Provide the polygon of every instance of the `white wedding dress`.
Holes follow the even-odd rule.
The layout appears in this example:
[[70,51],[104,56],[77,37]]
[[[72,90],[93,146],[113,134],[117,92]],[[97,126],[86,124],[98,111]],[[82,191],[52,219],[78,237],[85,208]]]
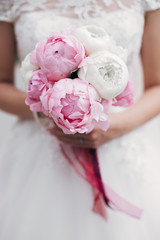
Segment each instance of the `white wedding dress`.
[[[143,208],[142,218],[138,220],[118,211],[107,208],[107,221],[103,220],[100,216],[92,212],[93,197],[90,185],[80,178],[62,155],[57,140],[51,136],[33,120],[18,121],[11,131],[10,136],[1,148],[0,155],[0,240],[7,240],[124,240],[160,240],[160,231],[159,227],[160,217],[160,117],[158,116],[145,125],[126,135],[100,147],[98,152],[103,181],[110,185],[116,192],[133,203]],[[37,41],[46,37],[49,33],[73,26],[78,26],[86,24],[94,24],[104,27],[117,43],[128,50],[128,59],[127,64],[129,69],[130,77],[134,82],[137,101],[143,93],[143,74],[139,54],[141,46],[146,11],[160,9],[160,0],[59,0],[55,1],[45,0],[0,0],[0,20],[14,23],[14,27],[17,44],[19,60],[23,60],[26,55],[32,51]]]

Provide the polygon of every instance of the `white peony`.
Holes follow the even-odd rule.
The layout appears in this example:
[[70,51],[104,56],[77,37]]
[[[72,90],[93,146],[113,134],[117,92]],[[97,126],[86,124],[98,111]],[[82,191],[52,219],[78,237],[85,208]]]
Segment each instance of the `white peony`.
[[94,64],[90,64],[83,67],[79,69],[78,73],[78,77],[82,79],[87,81],[93,85],[99,93],[102,98],[106,99],[110,99],[114,98],[118,95],[126,88],[128,80],[128,70],[126,65],[122,59],[121,59],[117,56],[116,55],[106,51],[99,51],[89,56],[93,59]]
[[115,42],[112,37],[108,35],[106,31],[102,28],[94,25],[87,25],[74,29],[71,34],[75,36],[79,41],[81,41],[85,48],[88,56],[98,51],[104,50],[108,51],[117,55],[126,62],[127,60],[127,54],[128,56],[127,50],[122,48],[121,46],[117,46]]
[[32,76],[32,72],[39,69],[39,67],[34,65],[30,63],[30,59],[31,53],[29,53],[24,59],[22,62],[20,71],[21,71],[22,78],[23,78],[25,82],[27,87],[28,87],[29,80],[30,80]]

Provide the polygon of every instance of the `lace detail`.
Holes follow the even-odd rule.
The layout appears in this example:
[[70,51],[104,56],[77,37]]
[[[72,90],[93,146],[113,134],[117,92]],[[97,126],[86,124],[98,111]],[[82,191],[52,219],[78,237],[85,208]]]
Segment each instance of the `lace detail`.
[[[10,22],[14,22],[22,13],[34,11],[41,10],[43,10],[47,8],[49,4],[49,1],[47,0],[33,0],[35,1],[29,0],[0,0],[2,1],[0,5],[0,20]],[[56,4],[54,2],[51,7],[52,7]]]
[[7,0],[8,1],[2,0],[2,2],[0,4],[0,20],[3,21],[12,22],[13,20],[13,18],[11,10],[13,5],[12,6],[12,2]]
[[144,1],[145,3],[145,11],[155,10],[159,8],[160,8],[160,0],[146,0]]
[[134,133],[134,139],[132,135],[132,138],[122,138],[122,140],[120,143],[120,147],[121,147],[123,151],[123,155],[121,159],[119,161],[119,165],[117,166],[121,167],[125,166],[126,170],[126,173],[128,173],[128,176],[132,177],[136,174],[140,174],[138,175],[142,178],[144,178],[143,174],[142,174],[145,169],[149,167],[148,166],[144,158],[141,157],[142,154],[140,154],[144,151],[143,146],[143,145],[141,142],[141,136],[137,131],[137,134]]
[[122,0],[80,0],[82,1],[76,0],[53,0],[55,1],[49,0],[1,0],[0,9],[0,20],[5,21],[13,22],[23,13],[34,11],[50,9],[54,9],[58,13],[60,13],[66,16],[74,17],[83,19],[92,18],[103,16],[108,12],[116,10],[120,10],[135,9],[139,11],[145,11],[154,10],[160,7],[160,0]]
[[80,0],[82,1],[76,0],[71,0],[64,3],[64,0],[59,0],[59,1],[56,6],[57,6],[57,9],[61,10],[62,14],[66,15],[66,13],[71,16],[72,14],[72,17],[77,17],[85,20],[89,18],[103,17],[107,15],[105,14],[112,11],[122,10],[126,10],[130,8],[137,8],[137,4],[139,5],[139,10],[141,10],[141,4],[138,4],[140,2],[137,0],[127,0],[129,1],[123,0]]
[[101,10],[101,6],[99,5],[97,5],[97,1],[95,0],[86,0],[76,1],[74,0],[66,1],[64,5],[64,0],[60,0],[57,4],[57,8],[62,10],[62,13],[66,15],[66,14],[69,10],[69,14],[75,17],[77,16],[79,18],[83,18],[85,19],[89,17],[89,16],[94,17],[98,17]]

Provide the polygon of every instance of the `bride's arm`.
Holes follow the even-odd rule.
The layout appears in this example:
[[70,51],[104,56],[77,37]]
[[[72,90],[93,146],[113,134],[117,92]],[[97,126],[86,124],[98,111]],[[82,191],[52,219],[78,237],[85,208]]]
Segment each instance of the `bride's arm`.
[[146,17],[142,47],[141,53],[144,72],[144,76],[145,90],[144,94],[137,104],[135,104],[132,108],[128,109],[127,113],[130,118],[133,119],[132,123],[131,130],[141,125],[154,117],[160,113],[160,33],[159,29],[160,17],[160,10],[158,10],[153,12],[149,12]]
[[20,91],[15,88],[13,84],[13,74],[15,58],[15,42],[13,26],[12,24],[4,22],[0,22],[0,109],[9,113],[14,114],[18,116],[23,118],[26,117],[32,117],[32,114],[28,107],[25,104],[26,93]]
[[[52,133],[56,135],[59,139],[73,145],[84,147],[96,147],[100,145],[113,139],[123,135],[133,130],[142,125],[160,113],[160,33],[159,29],[160,17],[160,10],[155,11],[147,13],[146,17],[142,47],[142,61],[144,70],[145,86],[145,90],[143,95],[139,101],[126,111],[122,113],[110,113],[110,127],[107,132],[105,132],[99,129],[96,129],[87,135],[83,135],[77,134],[73,136],[66,136],[57,128],[52,130]],[[78,140],[82,137],[85,138],[83,142]]]

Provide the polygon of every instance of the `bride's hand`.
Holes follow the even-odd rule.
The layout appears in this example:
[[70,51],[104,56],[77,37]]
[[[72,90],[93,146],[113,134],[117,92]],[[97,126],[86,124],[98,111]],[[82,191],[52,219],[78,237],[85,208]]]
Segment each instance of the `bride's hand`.
[[94,130],[91,133],[87,134],[79,134],[79,133],[72,135],[64,134],[62,130],[56,126],[54,128],[50,129],[49,128],[49,132],[55,136],[61,141],[67,144],[78,147],[87,148],[96,148],[104,144],[129,132],[129,128],[124,119],[123,113],[110,113],[109,116],[110,122],[110,126],[108,130],[104,131],[95,126]]

